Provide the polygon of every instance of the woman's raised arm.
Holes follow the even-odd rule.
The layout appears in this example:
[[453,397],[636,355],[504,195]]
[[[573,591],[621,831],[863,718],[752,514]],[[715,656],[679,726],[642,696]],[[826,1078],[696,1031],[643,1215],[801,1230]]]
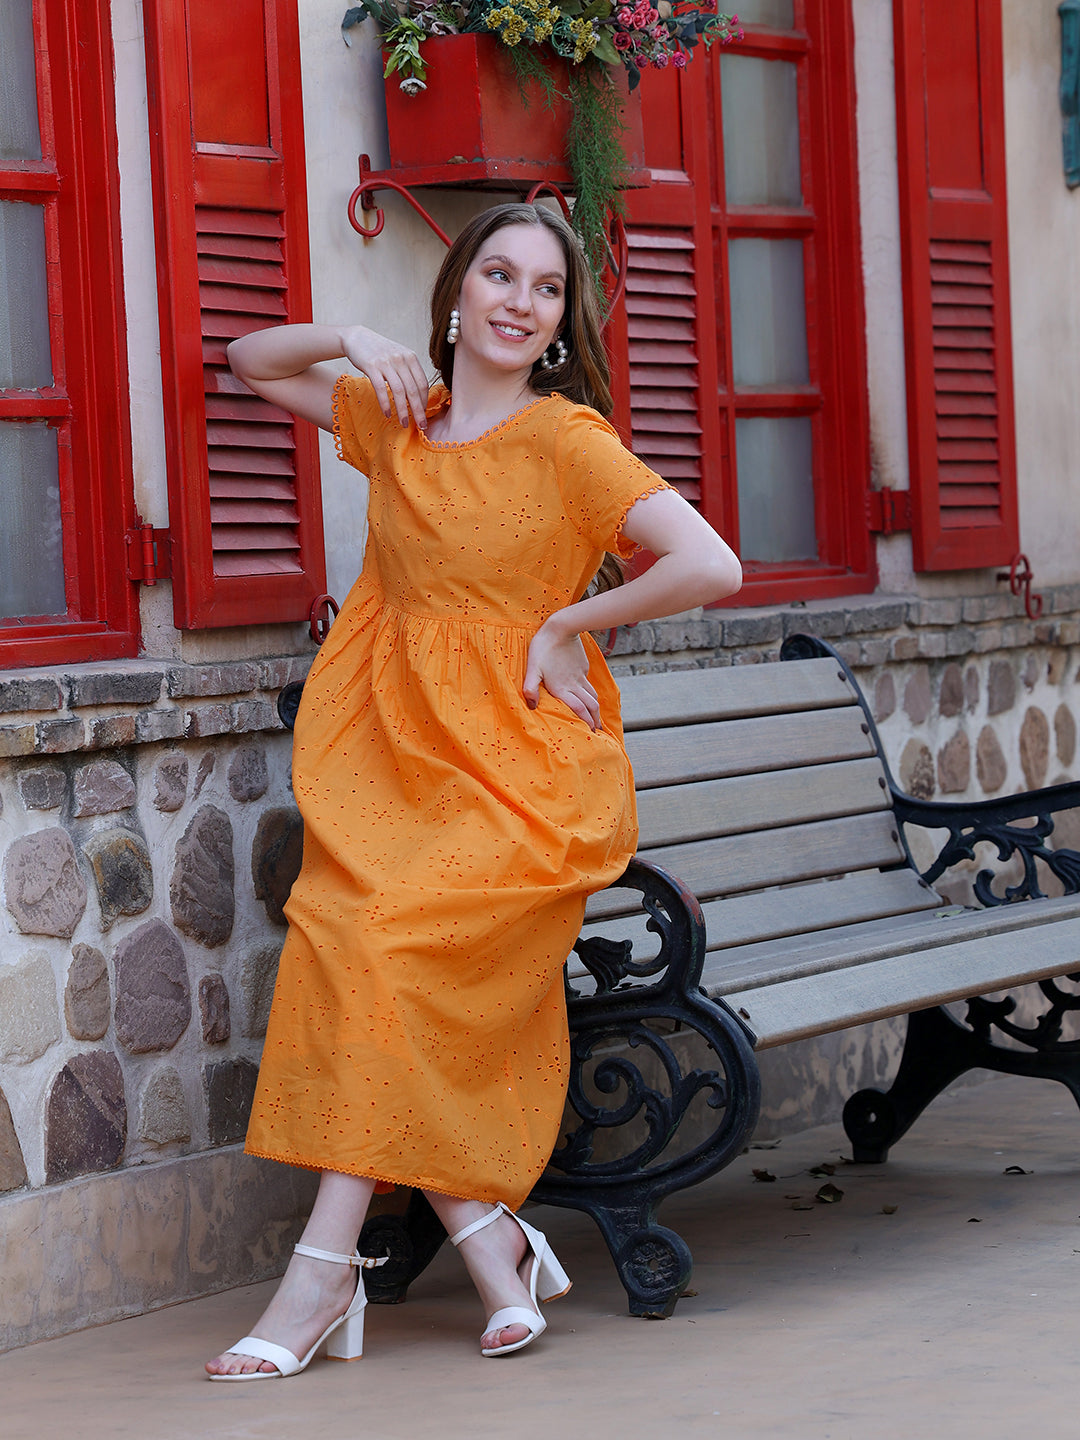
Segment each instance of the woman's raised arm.
[[573,604],[552,614],[532,639],[523,693],[528,704],[536,705],[540,683],[596,728],[600,722],[598,702],[587,676],[588,665],[579,637],[584,631],[599,631],[669,615],[722,599],[740,589],[742,574],[739,560],[720,536],[676,491],[663,489],[638,500],[631,508],[622,527],[622,534],[658,557],[649,570],[625,584]]
[[408,426],[410,411],[423,428],[429,383],[417,356],[407,348],[361,325],[337,326],[297,324],[256,331],[231,342],[226,351],[233,373],[257,394],[288,411],[327,430],[333,430],[332,392],[340,371],[324,366],[321,362],[346,359],[371,380],[384,415]]

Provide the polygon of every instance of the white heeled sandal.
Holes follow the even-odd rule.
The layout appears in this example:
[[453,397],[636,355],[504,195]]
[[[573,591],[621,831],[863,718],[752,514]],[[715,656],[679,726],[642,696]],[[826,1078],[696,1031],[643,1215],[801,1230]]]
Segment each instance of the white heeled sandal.
[[[208,1378],[215,1381],[249,1381],[282,1378],[301,1373],[325,1343],[328,1359],[353,1360],[362,1357],[364,1312],[367,1302],[362,1273],[358,1273],[356,1291],[346,1311],[327,1328],[302,1359],[284,1347],[254,1336],[246,1336],[224,1353],[241,1355],[267,1361],[277,1367],[274,1371],[257,1370],[238,1374],[211,1374]],[[389,1257],[376,1258],[362,1257],[356,1251],[350,1256],[325,1251],[297,1243],[295,1253],[312,1258],[355,1267],[359,1272],[384,1265]]]
[[513,1343],[495,1348],[482,1348],[481,1355],[488,1357],[496,1357],[518,1351],[533,1342],[547,1327],[547,1320],[541,1315],[537,1302],[538,1293],[541,1301],[548,1302],[566,1294],[571,1287],[571,1281],[551,1249],[543,1233],[526,1223],[500,1201],[493,1210],[450,1237],[451,1243],[456,1247],[473,1234],[492,1223],[505,1214],[517,1224],[524,1234],[533,1256],[528,1285],[533,1310],[520,1306],[505,1307],[494,1312],[488,1319],[484,1334],[513,1325],[523,1325],[529,1332],[526,1337]]

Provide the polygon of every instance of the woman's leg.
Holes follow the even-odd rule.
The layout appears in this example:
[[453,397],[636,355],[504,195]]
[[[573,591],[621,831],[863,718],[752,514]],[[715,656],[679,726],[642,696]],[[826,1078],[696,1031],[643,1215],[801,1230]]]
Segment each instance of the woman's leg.
[[[301,1358],[329,1325],[349,1307],[361,1271],[294,1254],[275,1295],[250,1334],[280,1345]],[[352,1255],[376,1183],[370,1179],[329,1171],[322,1173],[317,1198],[301,1239],[304,1244],[339,1254]],[[273,1371],[274,1365],[256,1358],[227,1353],[208,1361],[205,1369],[212,1374],[249,1373],[258,1369]]]
[[[531,1256],[524,1234],[518,1225],[506,1215],[478,1231],[461,1243],[460,1252],[479,1294],[486,1316],[509,1305],[532,1309],[532,1300],[518,1270]],[[426,1196],[450,1236],[489,1212],[493,1206],[484,1202],[457,1199],[427,1190]],[[519,1324],[484,1333],[481,1348],[494,1349],[525,1339],[528,1332],[525,1326]]]

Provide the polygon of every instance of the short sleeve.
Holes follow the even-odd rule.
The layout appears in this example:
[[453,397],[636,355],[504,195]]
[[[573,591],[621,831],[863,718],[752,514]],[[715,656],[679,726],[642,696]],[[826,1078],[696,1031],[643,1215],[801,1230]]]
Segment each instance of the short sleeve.
[[365,474],[369,473],[372,458],[386,422],[375,396],[374,387],[366,377],[341,374],[335,385],[332,398],[335,442],[339,458]]
[[626,560],[638,549],[621,535],[621,527],[634,503],[648,494],[672,487],[623,446],[614,428],[594,411],[578,406],[560,423],[556,444],[557,473],[565,511],[580,534],[597,549],[614,552]]

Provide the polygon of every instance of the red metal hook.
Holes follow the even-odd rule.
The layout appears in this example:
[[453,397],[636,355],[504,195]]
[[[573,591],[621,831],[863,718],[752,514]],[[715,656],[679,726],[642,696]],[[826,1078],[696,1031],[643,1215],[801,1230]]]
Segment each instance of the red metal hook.
[[998,581],[1008,580],[1011,594],[1018,596],[1023,593],[1026,616],[1033,622],[1040,617],[1043,609],[1043,597],[1041,593],[1033,593],[1031,587],[1034,580],[1034,574],[1027,556],[1021,552],[1017,552],[1012,559],[1009,571],[998,572],[997,577]]
[[[384,211],[367,198],[376,190],[389,189],[401,195],[421,217],[448,248],[451,243],[449,236],[416,200],[407,188],[388,178],[384,172],[373,172],[370,167],[370,157],[363,153],[359,158],[360,183],[350,197],[347,211],[350,224],[364,238],[374,238],[382,232],[385,222]],[[357,201],[362,201],[365,209],[375,208],[375,225],[369,227],[362,225],[356,215]]]
[[328,594],[323,594],[314,599],[310,608],[309,629],[313,641],[319,646],[325,640],[333,620],[339,612],[338,603]]

